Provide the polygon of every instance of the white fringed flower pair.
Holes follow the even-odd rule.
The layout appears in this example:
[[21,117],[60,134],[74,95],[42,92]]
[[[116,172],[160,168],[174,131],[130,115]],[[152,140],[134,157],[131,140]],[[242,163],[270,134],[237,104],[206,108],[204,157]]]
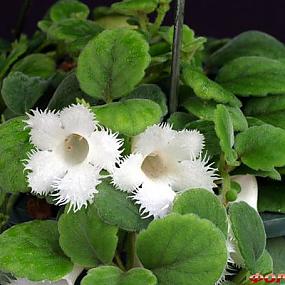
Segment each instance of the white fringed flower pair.
[[120,160],[122,141],[117,138],[117,134],[113,134],[109,131],[99,126],[90,110],[82,105],[73,105],[57,113],[49,111],[33,111],[26,122],[31,131],[31,142],[38,148],[29,154],[29,158],[25,164],[25,168],[28,172],[28,181],[33,193],[44,195],[50,193],[55,196],[59,205],[70,203],[74,211],[88,204],[97,192],[96,187],[101,181],[100,171],[104,169],[108,171],[112,177],[113,184],[122,191],[127,191],[140,207],[142,215],[161,217],[168,213],[177,192],[179,192],[193,188],[204,188],[210,191],[215,187],[214,181],[216,177],[215,171],[201,155],[204,145],[204,136],[197,131],[175,131],[167,124],[151,126],[144,132],[133,139],[132,155]]

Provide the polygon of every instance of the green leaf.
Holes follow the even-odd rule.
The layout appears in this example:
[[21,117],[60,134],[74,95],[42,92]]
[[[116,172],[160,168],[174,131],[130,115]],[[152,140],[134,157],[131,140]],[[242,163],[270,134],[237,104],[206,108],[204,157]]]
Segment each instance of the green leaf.
[[217,196],[204,189],[193,189],[188,191],[187,191],[178,196],[174,202],[172,210],[173,212],[178,213],[182,215],[189,214],[196,214],[201,218],[206,219],[210,221],[220,229],[227,238],[228,232],[228,224],[226,210]]
[[[181,107],[182,106],[188,111],[197,117],[203,120],[214,121],[215,117],[215,111],[217,104],[217,103],[211,100],[209,101],[204,101],[199,98],[195,97],[189,97],[191,96],[184,98],[181,103]],[[234,130],[237,131],[241,131],[246,130],[248,126],[247,121],[241,110],[238,108],[225,105],[225,106],[229,112],[233,123]]]
[[267,242],[267,249],[269,252],[273,260],[273,265],[274,273],[278,274],[280,273],[284,273],[285,269],[285,237],[280,237],[278,238],[268,239]]
[[207,100],[213,100],[219,103],[228,104],[234,106],[241,107],[241,102],[236,98],[234,94],[229,91],[225,89],[217,83],[211,80],[204,74],[196,71],[188,65],[187,67],[183,69],[183,80],[185,84],[189,86],[193,89],[195,94],[202,99]]
[[134,268],[126,272],[122,272],[119,268],[112,266],[103,266],[89,270],[87,276],[85,276],[81,282],[82,285],[157,285],[157,280],[151,271],[143,268]]
[[149,46],[143,37],[135,31],[119,29],[109,30],[103,32],[94,39],[90,41],[81,54],[79,58],[77,74],[82,90],[91,96],[105,101],[109,101],[113,98],[119,98],[126,95],[131,92],[144,76],[144,72],[150,62],[150,55],[148,54]]
[[49,38],[59,41],[63,41],[68,44],[74,49],[78,49],[79,50],[84,48],[90,40],[97,36],[103,29],[97,24],[91,21],[79,19],[66,19],[52,24],[47,31]]
[[13,66],[12,71],[14,72],[18,71],[23,73],[31,77],[40,77],[44,79],[48,79],[49,78],[53,75],[55,74],[55,63],[53,59],[52,59],[48,56],[44,54],[31,54],[20,60]]
[[276,167],[281,167],[285,165],[285,153],[284,149],[285,143],[285,130],[268,125],[263,125],[261,126],[256,126],[250,128],[244,132],[237,135],[236,140],[235,148],[243,163],[255,170],[259,170],[272,171]]
[[87,95],[81,90],[75,73],[73,72],[68,75],[64,79],[59,85],[56,90],[47,107],[51,110],[55,110],[53,109],[59,110],[72,104],[75,103],[77,98],[86,100],[88,102],[92,100],[93,101],[92,98]]
[[264,227],[261,219],[257,212],[245,202],[238,202],[230,205],[229,210],[229,215],[233,232],[238,245],[239,250],[243,259],[247,269],[253,273],[256,273],[259,258],[261,257],[264,251],[266,242],[266,237]]
[[44,80],[38,77],[31,77],[19,71],[8,74],[10,75],[4,79],[1,92],[4,101],[8,108],[12,110],[15,114],[25,114],[29,109],[33,107],[38,100],[44,93],[47,87],[47,81]]
[[27,157],[27,153],[31,150],[32,147],[29,142],[29,134],[28,130],[24,130],[25,125],[22,121],[25,117],[20,117],[10,120],[5,123],[0,125],[0,184],[2,189],[7,192],[24,192],[28,191],[26,180],[24,173],[24,169],[23,162]]
[[[98,210],[98,214],[103,221],[109,224],[118,226],[120,228],[127,231],[139,231],[146,228],[152,219],[142,219],[138,208],[135,204],[130,198],[128,193],[123,192],[116,189],[111,184],[104,180],[98,187],[99,194],[96,194],[95,204]],[[109,202],[112,201],[112,203]]]
[[218,139],[219,137],[220,146],[225,155],[225,159],[228,164],[232,166],[237,166],[240,164],[237,160],[237,153],[232,148],[234,144],[234,131],[233,127],[232,120],[228,111],[224,105],[217,105],[217,107],[215,113],[215,129]]
[[67,257],[65,256],[60,247],[58,241],[59,236],[57,226],[57,222],[45,220],[47,221],[35,221],[19,224],[7,230],[0,235],[0,269],[11,273],[17,277],[23,277],[33,281],[37,281],[48,280],[52,281],[59,280],[73,270],[73,265]]
[[285,213],[285,203],[284,205],[285,197],[285,188],[284,183],[270,180],[271,181],[262,181],[262,183],[259,183],[258,192],[258,210],[261,212],[267,212],[265,211],[272,212]]
[[187,129],[198,130],[204,135],[205,139],[205,150],[208,155],[212,156],[219,155],[221,151],[219,140],[216,134],[215,130],[215,126],[213,122],[212,121],[202,120],[199,120],[191,122],[185,126]]
[[256,267],[256,272],[260,272],[261,274],[265,274],[272,273],[273,271],[273,261],[271,256],[267,250],[265,248],[265,250],[260,258],[258,259]]
[[160,122],[162,115],[161,109],[158,104],[150,100],[146,99],[132,99],[121,102],[112,103],[100,106],[92,107],[92,109],[95,114],[97,119],[101,124],[110,129],[116,132],[129,136],[134,136],[144,131],[147,127]]
[[85,19],[87,18],[89,14],[89,10],[88,6],[76,0],[63,0],[59,1],[51,7],[50,12],[50,18],[55,22],[63,20],[69,18]]
[[71,211],[70,212],[66,212],[61,216],[59,220],[60,244],[65,253],[69,256],[74,263],[87,267],[94,267],[102,263],[108,264],[111,263],[114,256],[118,240],[117,233],[118,229],[114,226],[103,223],[97,213],[96,205],[92,204],[86,208],[83,208],[75,213]]
[[173,112],[175,113],[171,114],[168,120],[168,123],[173,126],[171,127],[175,130],[181,130],[185,128],[187,124],[193,120],[193,116],[191,114],[182,112]]
[[140,259],[145,268],[152,270],[158,279],[158,284],[163,285],[171,285],[175,284],[186,285],[213,285],[220,277],[226,264],[227,258],[227,254],[224,235],[214,224],[207,220],[198,218],[198,216],[190,214],[186,215],[172,214],[162,219],[156,220],[149,225],[148,229],[139,234],[137,242],[137,252]]
[[163,116],[167,114],[168,110],[166,102],[166,96],[162,91],[159,86],[158,86],[154,84],[142,84],[132,91],[128,96],[122,98],[125,100],[126,99],[147,99],[151,100],[155,102],[161,107],[162,113]]
[[249,31],[242,33],[231,40],[225,45],[214,53],[210,57],[207,64],[211,66],[221,66],[230,61],[240,57],[249,56],[260,56],[275,59],[280,59],[285,58],[285,48],[283,44],[279,41],[273,37],[265,33],[257,31]]
[[225,88],[237,95],[244,96],[265,96],[268,94],[279,94],[285,92],[285,63],[275,60],[263,57],[257,57],[254,56],[250,57],[241,57],[234,60],[224,66],[219,72],[216,80]]
[[127,1],[123,1],[115,3],[111,6],[112,10],[126,15],[133,15],[135,16],[139,14],[139,13],[143,13],[148,14],[154,12],[158,4],[158,0],[125,0]]

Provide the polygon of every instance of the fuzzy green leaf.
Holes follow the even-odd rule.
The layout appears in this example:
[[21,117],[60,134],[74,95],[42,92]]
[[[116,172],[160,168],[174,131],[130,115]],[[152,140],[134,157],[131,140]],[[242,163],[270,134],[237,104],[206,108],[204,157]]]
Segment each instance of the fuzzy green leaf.
[[89,13],[89,9],[88,6],[76,0],[63,0],[59,1],[51,7],[50,12],[50,18],[55,22],[63,20],[69,18],[85,19],[87,18]]
[[178,196],[174,202],[172,210],[173,212],[178,213],[182,215],[189,214],[196,214],[201,218],[209,220],[219,228],[227,238],[228,232],[228,224],[226,211],[220,200],[219,200],[217,196],[211,193],[207,190],[201,189],[193,189],[188,191],[187,191]]
[[244,261],[247,269],[253,273],[257,272],[257,266],[259,258],[261,257],[264,251],[266,243],[266,237],[264,228],[263,223],[261,219],[256,210],[251,207],[245,202],[238,202],[230,205],[229,210],[229,214],[231,225],[239,250]]
[[234,60],[225,65],[219,72],[216,80],[225,88],[237,95],[244,96],[265,96],[268,94],[279,94],[285,92],[285,63],[275,60],[263,57],[241,57]]
[[214,224],[207,220],[198,218],[198,216],[190,214],[186,215],[172,214],[162,219],[157,220],[151,223],[147,229],[139,234],[137,242],[137,252],[139,257],[145,268],[152,270],[158,279],[158,284],[163,285],[171,285],[175,284],[186,285],[213,285],[220,277],[226,264],[227,258],[227,254],[224,235]]
[[276,167],[281,167],[285,165],[285,153],[284,149],[285,143],[285,130],[268,125],[263,125],[261,126],[256,126],[250,128],[244,132],[237,135],[236,140],[235,148],[243,163],[252,168],[256,170],[272,171]]
[[21,72],[31,77],[40,77],[44,79],[48,79],[50,77],[55,74],[55,63],[53,59],[52,59],[48,56],[44,54],[31,54],[20,60],[13,66],[12,71],[17,72],[15,71]]
[[143,268],[134,268],[126,272],[122,272],[119,268],[111,266],[103,266],[89,270],[87,276],[84,277],[81,283],[83,285],[157,285],[157,280],[151,271]]
[[113,98],[119,98],[126,95],[131,92],[144,76],[144,72],[150,62],[150,56],[148,52],[149,46],[143,37],[137,31],[119,29],[109,30],[103,32],[94,39],[90,41],[81,54],[79,58],[77,74],[82,90],[91,96],[96,98],[105,100],[106,102]]
[[277,238],[267,239],[267,249],[272,257],[273,261],[274,274],[275,273],[277,274],[285,272],[285,237],[281,237]]
[[218,137],[220,141],[220,146],[225,155],[225,159],[229,165],[236,166],[240,165],[237,161],[237,153],[232,148],[234,144],[234,131],[231,117],[227,109],[224,105],[217,105],[217,107],[215,113],[215,130]]
[[185,128],[188,123],[192,121],[193,117],[191,114],[182,112],[176,112],[172,114],[171,115],[168,120],[168,123],[173,126],[171,127],[175,130],[181,130]]
[[129,136],[133,136],[137,135],[145,130],[149,126],[154,124],[159,123],[162,116],[162,111],[158,104],[150,100],[146,99],[132,99],[121,102],[112,103],[100,106],[92,107],[92,109],[95,114],[97,119],[101,124],[110,129],[116,132]]
[[194,70],[191,66],[187,66],[187,67],[183,69],[183,80],[185,84],[189,86],[193,89],[195,94],[202,99],[207,100],[213,100],[219,103],[228,104],[234,106],[241,107],[241,102],[236,98],[234,94],[227,90],[217,83],[209,79],[207,76],[200,72]]
[[157,6],[159,1],[157,0],[127,0],[115,3],[114,3],[111,7],[113,11],[121,13],[127,15],[131,15],[135,16],[139,14],[140,13],[146,13],[146,14],[154,12]]
[[[129,231],[139,231],[147,227],[151,220],[150,218],[146,219],[142,218],[139,212],[138,206],[130,199],[129,194],[118,190],[113,187],[110,183],[106,182],[102,182],[98,187],[99,193],[96,195],[95,204],[98,210],[98,214],[103,221],[109,224],[115,225],[124,230]],[[112,203],[109,202],[112,201]]]
[[33,107],[38,100],[44,93],[47,87],[47,81],[44,80],[38,77],[31,77],[21,72],[16,72],[8,74],[10,75],[4,79],[1,92],[3,97],[3,99],[7,106],[12,111],[17,114],[25,114],[29,109]]
[[273,261],[271,256],[267,250],[265,248],[265,250],[260,258],[258,259],[256,267],[256,272],[260,272],[261,274],[265,274],[272,273],[273,271]]
[[32,147],[29,142],[29,134],[28,130],[24,130],[25,125],[22,121],[25,117],[19,117],[14,119],[10,120],[5,123],[0,125],[0,184],[2,189],[6,192],[24,192],[28,191],[28,189],[24,172],[23,160],[27,158],[27,154],[31,149]]
[[64,254],[60,248],[58,240],[59,236],[57,226],[57,222],[45,220],[47,221],[35,221],[19,224],[7,230],[0,235],[0,268],[1,270],[10,272],[17,277],[23,277],[33,281],[37,281],[48,280],[52,281],[60,279],[73,270],[73,265],[70,261]]
[[208,65],[213,66],[219,66],[223,65],[228,62],[237,58],[245,56],[260,56],[275,59],[280,59],[285,58],[285,48],[283,44],[279,41],[273,37],[265,33],[257,31],[248,31],[243,33],[242,33],[231,40],[225,45],[212,54],[208,61]]
[[74,263],[87,267],[95,267],[101,263],[110,264],[114,256],[118,240],[117,233],[117,227],[103,223],[97,213],[97,209],[95,205],[91,204],[87,208],[83,208],[75,213],[71,211],[70,212],[66,212],[61,216],[59,220],[60,244],[65,253],[69,256]]

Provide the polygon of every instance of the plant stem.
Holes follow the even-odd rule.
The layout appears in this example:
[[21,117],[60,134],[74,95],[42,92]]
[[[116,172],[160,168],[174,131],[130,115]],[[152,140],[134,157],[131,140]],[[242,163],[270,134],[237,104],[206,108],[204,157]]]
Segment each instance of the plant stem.
[[178,93],[180,74],[180,53],[182,41],[182,30],[183,28],[184,16],[185,0],[177,0],[177,9],[175,22],[174,29],[173,48],[172,55],[171,78],[170,97],[169,104],[169,108],[170,114],[176,112],[178,105]]
[[122,271],[126,271],[126,270],[125,266],[124,266],[122,261],[120,257],[118,252],[116,252],[115,256],[115,260],[118,266]]
[[219,170],[223,179],[222,186],[222,193],[221,193],[223,198],[223,202],[225,206],[226,206],[228,202],[226,198],[226,194],[231,188],[231,182],[229,173],[229,169],[224,158],[224,157],[223,153],[220,158],[220,161]]
[[144,13],[138,13],[137,17],[138,17],[140,27],[143,32],[146,33],[148,32],[147,23],[148,25],[148,18],[146,14]]
[[161,3],[158,8],[157,11],[157,16],[155,21],[152,27],[152,33],[155,34],[157,33],[163,22],[166,14],[170,7],[168,3]]
[[31,5],[32,0],[23,0],[23,3],[21,8],[20,13],[15,29],[14,34],[15,34],[15,38],[19,38],[22,32],[24,23],[25,23],[26,17],[29,9]]

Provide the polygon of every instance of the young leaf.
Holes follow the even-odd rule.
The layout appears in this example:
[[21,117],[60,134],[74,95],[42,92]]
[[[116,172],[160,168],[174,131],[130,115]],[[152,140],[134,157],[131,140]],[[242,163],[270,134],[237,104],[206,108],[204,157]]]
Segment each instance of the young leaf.
[[285,92],[285,63],[283,62],[263,57],[257,57],[254,56],[250,57],[241,57],[234,60],[225,65],[219,72],[216,80],[225,88],[237,95],[244,96],[265,96],[268,94],[279,94]]
[[260,272],[262,274],[268,274],[273,272],[273,261],[271,256],[267,250],[265,249],[261,257],[258,259],[256,267],[256,272]]
[[111,6],[111,7],[113,11],[127,15],[137,16],[138,14],[143,13],[148,14],[154,12],[157,6],[159,1],[157,0],[125,0],[127,1],[123,1],[115,3]]
[[57,2],[53,5],[50,10],[50,17],[52,21],[56,22],[69,18],[85,19],[88,17],[89,11],[89,10],[88,6],[76,0],[62,0]]
[[228,111],[224,105],[217,105],[217,107],[215,113],[215,129],[217,136],[219,139],[221,149],[224,153],[225,157],[225,159],[229,165],[236,166],[240,165],[237,161],[237,153],[232,148],[234,144],[234,131],[233,127],[232,120]]
[[42,79],[38,77],[31,77],[19,71],[8,74],[10,75],[4,79],[1,92],[4,100],[8,108],[12,110],[15,114],[25,114],[29,109],[33,107],[38,100],[44,93],[47,87],[47,81]]
[[285,165],[285,153],[284,149],[285,143],[285,130],[268,125],[258,126],[252,127],[245,131],[237,135],[236,140],[235,148],[237,152],[243,163],[252,168],[256,170],[272,171],[276,167],[281,167]]
[[163,117],[167,114],[168,110],[166,102],[166,96],[160,88],[160,87],[154,84],[142,84],[132,91],[128,96],[124,97],[123,96],[123,100],[128,99],[147,99],[152,100],[158,104],[161,108]]
[[285,58],[285,48],[283,44],[279,41],[273,37],[265,33],[257,31],[249,31],[242,33],[231,40],[225,45],[214,53],[210,57],[207,64],[211,66],[221,66],[230,61],[240,57],[249,56],[260,56],[275,59],[280,59]]
[[219,228],[227,238],[228,232],[228,224],[226,211],[224,207],[218,197],[207,190],[201,189],[194,189],[185,192],[178,196],[174,202],[172,212],[178,213],[182,215],[189,214],[196,214],[201,218],[209,220]]
[[131,99],[125,101],[113,103],[108,104],[100,106],[92,107],[92,109],[95,114],[97,119],[101,124],[110,129],[116,132],[129,136],[133,136],[137,135],[145,130],[149,126],[154,124],[159,123],[162,116],[162,111],[158,104],[150,100],[146,99]]
[[23,73],[31,77],[40,77],[44,79],[47,79],[54,75],[55,71],[55,63],[53,59],[48,56],[44,54],[31,54],[20,60],[13,66],[12,71],[14,72],[18,71]]
[[87,267],[95,267],[101,263],[110,264],[114,256],[118,240],[117,233],[118,229],[114,226],[103,223],[97,213],[96,205],[92,204],[86,208],[83,208],[75,213],[71,211],[70,212],[66,212],[61,216],[59,220],[60,244],[65,253],[69,256],[74,263]]
[[264,251],[266,242],[266,237],[264,227],[261,219],[256,210],[251,207],[245,202],[238,202],[230,205],[229,210],[229,215],[231,223],[231,227],[240,252],[245,264],[246,268],[253,273],[257,272],[257,267],[259,258],[261,257]]
[[[188,111],[197,117],[203,120],[212,121],[214,121],[215,116],[214,116],[217,103],[211,100],[210,101],[206,101],[199,99],[201,98],[193,97],[186,97],[188,98],[184,98],[180,105],[185,108]],[[233,107],[225,105],[225,106],[230,114],[233,124],[234,130],[237,131],[243,131],[247,129],[248,125],[247,121],[241,110],[237,107]]]
[[20,117],[10,120],[5,123],[0,125],[0,184],[2,189],[7,192],[24,192],[28,191],[28,188],[25,177],[24,172],[23,160],[27,158],[27,154],[31,149],[32,147],[29,142],[29,135],[28,130],[24,130],[25,125],[22,121],[25,117]]
[[157,280],[151,271],[143,268],[134,268],[126,272],[122,272],[118,267],[110,266],[103,266],[89,270],[87,275],[83,279],[81,282],[82,285],[157,285]]
[[234,94],[229,91],[225,89],[217,83],[209,79],[207,76],[200,72],[196,71],[189,65],[183,69],[183,80],[185,84],[189,86],[193,89],[195,94],[202,99],[207,100],[213,100],[219,103],[228,104],[234,106],[241,107],[241,102],[236,98]]
[[207,220],[198,218],[198,216],[190,214],[186,215],[172,214],[161,219],[153,221],[147,229],[139,234],[137,242],[137,252],[139,257],[145,268],[152,270],[158,279],[158,284],[165,285],[171,285],[175,284],[186,285],[213,285],[220,277],[226,264],[227,258],[227,254],[224,235],[214,224]]
[[48,280],[52,281],[59,280],[67,274],[72,271],[73,265],[70,261],[64,254],[60,248],[58,240],[59,236],[57,226],[57,222],[49,220],[44,221],[35,221],[19,224],[7,230],[0,235],[0,269],[4,271],[10,272],[17,277],[24,277],[32,281],[37,281]]
[[115,98],[119,98],[128,94],[140,82],[144,75],[144,71],[150,63],[149,46],[143,37],[137,31],[119,29],[109,30],[103,32],[94,39],[90,41],[81,54],[79,58],[77,74],[82,90],[94,98],[102,99],[107,102]]
[[[98,214],[103,221],[109,224],[118,226],[120,228],[127,231],[139,231],[143,229],[147,228],[148,224],[150,223],[151,219],[142,219],[138,208],[135,204],[130,198],[128,193],[123,192],[116,189],[109,183],[106,181],[99,184],[98,189],[99,193],[96,195],[95,204],[98,210]],[[112,203],[109,202],[112,201]]]

